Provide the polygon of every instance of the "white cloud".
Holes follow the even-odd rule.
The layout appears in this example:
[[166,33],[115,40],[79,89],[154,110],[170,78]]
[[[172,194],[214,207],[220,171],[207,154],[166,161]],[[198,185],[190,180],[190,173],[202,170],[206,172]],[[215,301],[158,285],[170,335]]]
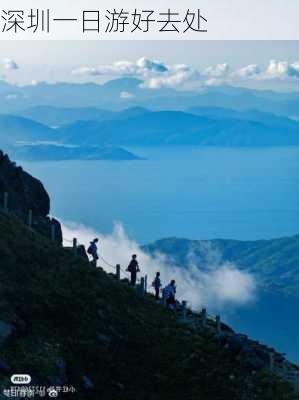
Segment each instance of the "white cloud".
[[232,74],[234,77],[245,78],[243,79],[257,77],[260,73],[261,75],[262,70],[259,65],[255,64],[251,64],[249,65],[239,69]]
[[124,100],[129,100],[135,97],[134,94],[131,93],[126,91],[122,91],[120,94],[120,98]]
[[214,66],[210,66],[206,68],[203,72],[203,76],[204,75],[211,77],[218,78],[225,76],[229,73],[230,68],[229,64],[225,63],[221,63],[223,64],[218,64]]
[[29,84],[31,86],[37,86],[39,83],[40,82],[36,80],[32,80]]
[[200,78],[200,73],[196,70],[184,64],[177,64],[172,66],[168,66],[167,74],[163,74],[163,76],[158,76],[152,77],[146,80],[142,86],[142,87],[152,89],[159,89],[164,87],[171,88],[175,88],[180,87],[191,82],[197,82]]
[[166,88],[199,90],[208,86],[230,85],[237,84],[247,81],[259,81],[273,79],[295,79],[299,77],[299,62],[289,63],[285,61],[276,61],[272,60],[267,68],[263,69],[257,64],[250,64],[231,71],[229,63],[220,63],[215,65],[209,66],[202,70],[185,64],[166,64],[157,60],[153,60],[143,57],[134,62],[122,60],[109,65],[101,65],[97,67],[81,67],[73,71],[73,73],[85,76],[124,76],[128,76],[140,78],[143,82],[140,87],[147,89],[157,89]]
[[280,79],[291,78],[299,78],[299,62],[290,63],[286,61],[281,61],[271,60],[265,74],[266,78],[276,78]]
[[10,101],[11,100],[15,100],[21,97],[19,96],[21,95],[14,93],[10,94],[8,94],[5,96],[6,100]]
[[135,62],[126,61],[124,60],[115,62],[109,65],[101,65],[97,67],[88,67],[84,66],[74,70],[72,73],[76,75],[107,76],[130,76],[143,77],[145,78],[151,75],[164,73],[168,70],[166,65],[156,60],[151,60],[144,57],[139,59]]
[[159,73],[163,73],[168,71],[168,69],[166,65],[158,61],[148,59],[144,57],[138,60],[136,64],[141,70],[158,72]]
[[2,61],[5,70],[10,71],[19,69],[19,67],[17,63],[13,60],[9,58],[7,58],[3,59],[3,63]]
[[125,270],[130,260],[131,254],[137,254],[141,269],[141,275],[148,274],[149,289],[156,272],[160,270],[163,285],[167,284],[171,279],[175,279],[177,283],[178,298],[182,300],[187,300],[189,305],[196,309],[205,306],[211,312],[225,311],[228,306],[233,307],[241,306],[254,300],[256,296],[256,283],[254,277],[250,274],[244,271],[239,270],[234,264],[221,262],[218,254],[212,249],[208,247],[205,249],[207,253],[207,257],[209,261],[209,268],[200,271],[193,263],[191,254],[189,266],[178,266],[174,264],[163,255],[157,254],[154,258],[142,251],[137,243],[129,238],[120,224],[116,224],[111,235],[105,235],[88,228],[84,226],[72,223],[64,223],[63,228],[64,238],[68,239],[67,246],[74,236],[86,247],[93,238],[99,237],[99,253],[111,266],[105,264],[102,258],[99,259],[99,265],[104,267],[108,272],[115,272],[114,264],[121,264],[122,269]]
[[81,67],[73,71],[72,73],[77,75],[88,76],[131,76],[140,78],[144,80],[142,87],[152,89],[158,89],[163,87],[174,88],[181,86],[189,82],[193,82],[198,79],[200,75],[198,71],[187,65],[183,64],[166,65],[165,63],[155,60],[151,60],[147,58],[143,57],[134,62],[124,61],[117,61],[110,65],[103,65],[96,67]]
[[204,83],[204,85],[208,87],[221,86],[227,83],[228,81],[225,79],[212,78],[207,80]]

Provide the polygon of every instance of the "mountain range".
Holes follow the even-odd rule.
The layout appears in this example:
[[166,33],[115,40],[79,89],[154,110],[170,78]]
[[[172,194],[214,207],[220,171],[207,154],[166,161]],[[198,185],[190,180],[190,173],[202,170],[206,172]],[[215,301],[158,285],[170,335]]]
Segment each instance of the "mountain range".
[[43,82],[20,86],[13,85],[4,81],[0,81],[0,106],[3,113],[9,113],[22,112],[26,109],[38,106],[49,106],[62,108],[77,107],[93,107],[111,110],[120,110],[131,107],[145,107],[154,110],[176,110],[185,111],[192,107],[214,107],[227,108],[241,111],[255,109],[265,112],[292,117],[298,117],[299,96],[297,92],[283,93],[226,86],[210,87],[200,91],[181,91],[165,88],[152,90],[142,87],[143,81],[135,78],[120,78],[102,84],[88,83],[77,84],[60,82],[56,83],[49,83]]
[[61,138],[69,143],[103,145],[149,146],[158,145],[191,145],[224,146],[283,146],[299,144],[299,123],[280,116],[277,126],[268,114],[255,114],[255,119],[235,118],[216,118],[209,116],[196,115],[189,113],[177,111],[160,111],[158,112],[150,112],[120,120],[113,120],[100,122],[96,121],[81,121],[58,128]]
[[[283,117],[257,111],[238,112],[216,108],[200,108],[192,109],[193,113],[177,111],[161,111],[155,112],[142,108],[127,109],[120,112],[112,112],[94,109],[60,109],[45,107],[26,111],[32,117],[38,113],[38,121],[14,115],[0,115],[0,144],[4,146],[13,145],[17,142],[57,142],[67,145],[116,146],[154,146],[187,145],[252,147],[257,146],[286,146],[299,144],[299,122]],[[49,122],[53,125],[59,121],[76,121],[53,129],[40,121]],[[90,116],[96,119],[89,120]],[[75,118],[84,119],[79,121]]]
[[299,296],[299,234],[291,237],[286,237],[275,239],[250,241],[228,240],[223,239],[207,240],[192,240],[176,238],[163,239],[155,242],[144,247],[146,251],[153,255],[160,253],[166,256],[176,265],[183,267],[187,267],[191,264],[197,266],[197,268],[205,270],[212,264],[220,265],[221,263],[228,262],[235,264],[238,268],[249,271],[255,275],[259,283],[264,289],[289,295]]

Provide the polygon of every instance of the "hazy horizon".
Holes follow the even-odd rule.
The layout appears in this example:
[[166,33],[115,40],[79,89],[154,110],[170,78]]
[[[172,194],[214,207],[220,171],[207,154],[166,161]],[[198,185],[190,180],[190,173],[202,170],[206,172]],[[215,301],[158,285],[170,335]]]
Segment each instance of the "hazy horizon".
[[25,41],[20,42],[2,41],[0,45],[2,57],[0,61],[0,75],[1,79],[14,84],[35,84],[42,81],[49,82],[89,82],[102,83],[108,80],[125,76],[138,77],[147,80],[152,90],[160,86],[175,88],[180,90],[185,88],[195,90],[204,85],[210,86],[227,85],[263,89],[290,91],[299,91],[299,60],[298,53],[299,45],[298,41],[212,41],[184,41],[184,52],[178,51],[181,47],[174,41],[170,47],[168,41],[149,41],[143,42],[123,41],[122,43],[110,41],[73,42],[69,41],[48,42],[46,47],[45,42]]

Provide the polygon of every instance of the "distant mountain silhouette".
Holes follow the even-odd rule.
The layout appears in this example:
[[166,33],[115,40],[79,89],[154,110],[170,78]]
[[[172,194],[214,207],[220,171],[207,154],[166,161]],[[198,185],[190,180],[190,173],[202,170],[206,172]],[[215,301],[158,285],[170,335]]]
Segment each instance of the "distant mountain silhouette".
[[298,285],[299,279],[299,234],[291,237],[286,237],[266,240],[244,241],[224,239],[208,240],[191,240],[179,238],[168,238],[160,240],[143,247],[146,251],[153,255],[156,253],[161,253],[171,258],[174,263],[183,267],[188,267],[191,263],[202,270],[211,267],[211,258],[214,263],[232,262],[241,269],[245,269],[255,274],[258,278],[259,282],[263,287],[273,291],[283,292],[285,294],[299,296],[299,289]]
[[14,116],[10,115],[0,115],[0,145],[6,146],[14,143],[18,141],[35,141],[42,140],[53,141],[58,139],[57,132],[47,126],[31,120],[21,117]]
[[15,159],[31,161],[51,161],[74,160],[135,160],[140,159],[132,153],[121,148],[117,147],[80,146],[72,146],[49,144],[42,144],[28,145],[28,144],[16,146],[11,148],[11,153]]
[[85,107],[63,108],[48,106],[38,106],[32,108],[26,109],[18,112],[17,114],[26,118],[28,118],[46,125],[54,127],[74,123],[78,121],[101,121],[119,119],[124,119],[144,114],[150,111],[141,107],[134,107],[118,112],[99,109],[95,107]]
[[67,143],[103,145],[137,145],[141,146],[154,145],[197,145],[220,146],[283,146],[299,144],[299,123],[285,119],[280,119],[277,126],[271,120],[271,116],[265,117],[264,121],[226,118],[221,119],[194,115],[189,113],[170,111],[148,113],[121,121],[110,121],[98,122],[94,121],[84,122],[78,122],[59,129],[61,136]]
[[[227,108],[242,111],[254,109],[279,115],[298,117],[299,101],[299,96],[297,92],[283,93],[271,91],[246,89],[247,88],[225,86],[221,87],[209,87],[202,91],[178,91],[170,88],[148,89],[142,86],[143,81],[135,78],[126,77],[109,81],[101,85],[94,83],[68,83],[64,82],[52,83],[43,82],[24,86],[16,86],[0,80],[0,106],[3,113],[18,113],[29,108],[43,105],[48,106],[66,108],[80,107],[87,108],[94,107],[106,110],[121,110],[132,107],[143,107],[155,110],[177,110],[185,111],[194,107],[214,107]],[[129,96],[122,96],[122,92],[127,92]]]

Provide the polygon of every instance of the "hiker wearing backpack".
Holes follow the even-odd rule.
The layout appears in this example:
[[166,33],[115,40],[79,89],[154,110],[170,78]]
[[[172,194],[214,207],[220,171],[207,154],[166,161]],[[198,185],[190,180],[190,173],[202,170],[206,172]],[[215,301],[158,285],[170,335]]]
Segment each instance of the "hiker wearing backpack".
[[155,299],[158,300],[159,300],[159,295],[161,286],[162,286],[160,278],[160,272],[158,272],[157,271],[156,276],[153,282],[152,281],[152,285],[155,291]]
[[136,285],[137,273],[140,272],[139,265],[137,261],[137,255],[135,254],[133,254],[129,265],[128,266],[127,271],[130,272],[131,276],[130,283],[131,286],[135,286]]
[[173,310],[174,308],[175,310],[176,302],[175,297],[176,291],[176,287],[175,280],[171,280],[171,282],[164,288],[163,293],[164,299],[165,297],[167,307]]
[[97,249],[98,238],[95,238],[90,244],[88,248],[87,253],[91,255],[92,256],[92,260],[91,262],[96,268],[97,264],[97,261],[99,257],[98,256],[97,252],[98,248]]

